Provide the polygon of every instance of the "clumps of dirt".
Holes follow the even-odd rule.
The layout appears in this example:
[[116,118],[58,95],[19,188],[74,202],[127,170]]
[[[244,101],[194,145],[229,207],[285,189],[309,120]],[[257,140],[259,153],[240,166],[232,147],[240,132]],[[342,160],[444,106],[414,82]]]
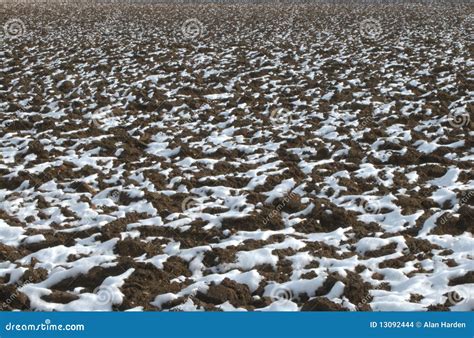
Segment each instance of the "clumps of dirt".
[[223,303],[227,301],[236,307],[244,307],[250,305],[252,298],[250,291],[247,285],[238,283],[232,280],[226,278],[219,284],[214,283],[210,285],[206,293],[200,292],[196,293],[196,298],[197,298],[207,303],[218,305]]
[[48,248],[60,245],[69,246],[74,246],[78,240],[89,237],[93,234],[92,230],[86,230],[74,232],[65,232],[53,231],[49,230],[49,231],[42,232],[45,238],[43,241],[30,243],[22,243],[19,248],[22,249],[27,250],[31,252],[35,252],[45,248]]
[[76,295],[68,292],[54,290],[48,295],[42,296],[41,299],[48,302],[55,303],[66,304],[78,299],[80,298]]
[[359,184],[356,180],[350,179],[344,177],[340,177],[342,178],[339,178],[339,184],[347,189],[346,191],[342,191],[340,195],[357,195],[361,194],[363,186]]
[[115,276],[119,275],[123,273],[134,266],[134,262],[130,260],[124,260],[111,267],[105,267],[96,266],[91,269],[85,274],[81,274],[77,276],[64,279],[59,282],[51,287],[51,290],[64,291],[71,291],[77,287],[83,287],[85,292],[92,292],[96,288],[101,285],[105,278],[111,276]]
[[436,222],[437,226],[431,230],[431,234],[442,235],[447,234],[454,235],[454,236],[463,234],[465,232],[474,232],[474,207],[465,204],[460,207],[458,211],[459,217],[454,216],[448,212],[439,217]]
[[[436,253],[451,271],[462,268],[466,262],[455,260],[456,252],[416,237],[427,219],[441,209],[448,211],[439,218],[431,234],[459,236],[473,231],[472,194],[462,196],[458,187],[468,187],[474,176],[467,160],[474,143],[466,134],[473,123],[457,128],[445,120],[449,113],[447,102],[465,103],[469,87],[463,67],[443,65],[442,55],[424,60],[424,49],[408,47],[402,65],[394,66],[392,60],[400,60],[398,51],[389,49],[383,58],[359,49],[361,59],[375,57],[370,67],[336,61],[331,48],[322,48],[324,79],[312,78],[301,62],[315,55],[312,50],[291,48],[307,44],[307,34],[297,34],[283,42],[271,41],[262,48],[258,37],[235,50],[235,28],[249,9],[233,7],[230,29],[221,28],[219,51],[233,50],[238,54],[225,60],[205,57],[211,51],[208,47],[192,48],[184,40],[179,54],[174,46],[158,42],[162,54],[147,58],[145,49],[156,50],[156,41],[132,53],[114,53],[129,45],[121,24],[111,26],[114,46],[105,44],[100,53],[85,61],[80,47],[68,51],[62,74],[53,74],[30,63],[19,68],[18,57],[25,44],[13,44],[5,56],[11,71],[0,82],[8,94],[1,93],[0,134],[5,151],[0,156],[0,188],[8,208],[0,216],[11,227],[23,227],[25,236],[44,235],[45,241],[22,240],[16,249],[0,243],[0,262],[16,262],[35,252],[87,243],[95,246],[112,239],[117,260],[53,285],[51,293],[42,298],[54,308],[78,299],[72,290],[81,286],[84,292],[92,292],[109,276],[116,276],[132,268],[136,270],[123,283],[124,302],[112,308],[121,311],[140,306],[147,310],[156,309],[150,304],[158,294],[177,293],[195,281],[189,267],[193,259],[202,257],[201,274],[225,274],[236,262],[236,252],[259,249],[291,237],[307,244],[299,250],[276,249],[271,252],[279,258],[276,265],[263,264],[254,267],[263,278],[257,291],[252,296],[246,286],[214,276],[208,292],[180,297],[163,305],[161,309],[172,309],[190,299],[198,308],[214,312],[223,301],[248,309],[264,307],[276,300],[262,296],[268,283],[283,283],[298,275],[303,279],[322,278],[321,265],[330,270],[333,261],[361,258],[353,273],[330,274],[320,289],[299,291],[295,301],[306,310],[342,310],[342,306],[325,298],[337,282],[344,283],[344,297],[363,310],[369,310],[371,285],[356,275],[373,277],[379,290],[390,290],[391,274],[371,271],[366,259],[397,253],[396,243],[357,256],[355,242],[364,237],[388,239],[403,235],[407,246],[402,257],[381,262],[380,267],[402,268],[415,266],[405,275],[432,278],[437,272],[423,270],[422,260],[431,261]],[[422,212],[413,227],[405,223],[401,232],[393,233],[384,230],[394,223],[388,207],[375,210],[361,207],[366,198],[393,196],[403,216]],[[439,205],[431,197],[438,187],[429,181],[444,176],[449,168],[461,169],[450,189],[457,193],[458,203],[444,202]],[[44,282],[50,272],[64,268],[63,262],[39,265],[33,258],[16,284]],[[286,230],[284,234],[257,241],[253,235],[240,233],[240,243],[225,248],[210,248],[241,231]],[[152,7],[150,18],[169,16],[168,24],[181,26],[184,7]],[[343,227],[347,238],[338,245],[309,241],[307,234],[327,233]],[[163,263],[162,269],[138,260],[162,254],[169,243],[176,243],[178,252]],[[448,79],[451,87],[460,77],[459,92],[431,93],[438,78]],[[337,16],[338,7],[307,9],[326,15],[300,24],[310,25]],[[416,77],[421,86],[407,85],[414,95],[401,95],[397,89],[400,77]],[[295,190],[268,203],[269,192],[278,190],[291,178]],[[368,92],[359,98],[356,83],[337,91],[332,84],[360,79]],[[292,266],[291,256],[305,252],[315,257],[304,267]],[[79,28],[104,17],[94,9],[75,22]],[[415,67],[404,67],[412,61],[425,60],[431,76],[417,76]],[[77,267],[84,258],[98,253],[68,254],[65,267]],[[346,45],[351,34],[327,33],[334,36],[324,46]],[[271,6],[250,15],[258,31],[260,11],[269,20],[277,7]],[[233,77],[235,94],[206,99],[207,94],[227,94],[222,84]],[[472,274],[452,278],[450,285],[472,283]],[[27,308],[27,300],[20,295],[8,308]],[[149,224],[130,227],[160,215],[163,226]],[[11,271],[0,277],[0,284],[12,283],[15,276]],[[165,75],[147,78],[158,62]],[[283,124],[273,120],[280,106],[292,114],[279,116]],[[138,213],[133,210],[146,210],[149,202],[159,214]],[[399,291],[413,302],[421,301],[407,289]],[[314,208],[309,215],[294,216],[312,203]],[[91,219],[79,210],[94,210],[100,216]],[[84,80],[70,64],[75,64],[89,75]],[[424,30],[430,42],[442,33]],[[45,78],[33,92],[28,84],[38,82],[37,75]],[[372,223],[359,222],[362,213],[373,218]],[[81,156],[91,157],[88,166],[77,162]],[[462,9],[445,19],[459,21]],[[59,38],[51,33],[46,39],[54,46]],[[194,247],[194,258],[180,258]],[[293,53],[274,53],[275,49],[293,49]],[[122,65],[128,65],[139,72],[124,72]],[[450,304],[438,304],[431,309],[447,309]],[[180,62],[170,64],[164,61],[178,58]],[[197,207],[202,198],[206,203],[202,209]],[[137,77],[146,79],[135,87]],[[52,21],[58,12],[47,14]],[[36,14],[24,8],[26,16]],[[394,88],[379,95],[381,89]],[[315,89],[323,95],[311,95]],[[114,222],[102,221],[122,217]]]
[[435,164],[426,164],[428,165],[424,165],[416,167],[416,170],[418,174],[422,180],[426,180],[433,179],[441,177],[446,174],[447,170],[447,168],[446,167]]
[[122,240],[117,243],[114,249],[114,253],[123,256],[137,257],[142,255],[146,252],[144,248],[144,242],[143,244],[140,240],[132,239],[124,239],[126,240]]
[[[157,295],[168,293],[176,293],[189,284],[185,281],[184,283],[170,282],[170,281],[183,273],[183,263],[176,260],[171,260],[164,270],[159,269],[155,266],[149,263],[134,263],[132,267],[136,270],[124,281],[124,285],[121,287],[121,291],[124,295],[124,301],[116,308],[121,311],[138,306],[143,306],[145,310],[153,310],[154,308],[150,303],[154,300]],[[177,262],[180,267],[176,268],[172,267],[173,262]]]
[[119,194],[118,201],[121,205],[129,205],[132,203],[137,202],[141,200],[141,198],[137,197],[132,197],[129,193],[125,191],[121,191]]
[[457,223],[456,224],[456,228],[461,232],[474,232],[474,207],[472,207],[464,203],[458,211],[460,215]]
[[44,148],[44,147],[38,140],[34,140],[28,144],[28,153],[31,153],[36,155],[37,157],[37,159],[44,160],[48,158],[48,153]]
[[379,268],[389,268],[400,269],[404,267],[405,267],[405,263],[409,261],[413,260],[416,258],[412,255],[405,255],[398,258],[384,260],[378,264]]
[[305,241],[306,245],[304,248],[300,249],[300,251],[308,251],[312,255],[316,257],[324,257],[329,258],[342,259],[350,257],[357,253],[351,252],[343,253],[339,253],[340,249],[334,246],[329,245],[324,242],[317,242]]
[[236,259],[235,253],[240,250],[233,246],[229,246],[224,249],[222,248],[213,248],[212,250],[204,252],[203,262],[205,266],[209,268],[214,267],[220,264],[229,263],[233,263]]
[[291,279],[292,271],[291,261],[284,259],[280,259],[277,264],[276,268],[272,265],[268,264],[264,264],[258,265],[254,267],[258,272],[259,274],[265,278],[265,280],[269,280],[274,281],[278,283],[285,283]]
[[82,181],[74,181],[70,186],[71,188],[80,193],[90,193],[93,197],[96,193],[96,192],[94,188],[93,188],[88,184]]
[[383,274],[376,272],[374,272],[371,277],[373,278],[371,279],[378,280],[384,280],[385,276]]
[[101,241],[107,241],[114,238],[119,238],[121,237],[120,233],[125,232],[128,224],[137,222],[141,219],[149,217],[146,213],[138,213],[132,212],[134,213],[129,213],[124,217],[115,220],[111,222],[106,224],[100,228],[100,235],[97,239]]
[[314,271],[310,271],[305,273],[300,276],[300,279],[313,279],[318,277],[317,273]]
[[16,260],[21,258],[22,256],[18,250],[16,248],[0,243],[0,261],[4,262],[7,261],[13,262]]
[[135,229],[140,232],[142,237],[153,236],[166,238],[169,242],[173,240],[180,243],[180,249],[192,248],[198,246],[207,245],[218,242],[222,236],[222,232],[215,228],[209,229],[203,229],[207,222],[200,220],[195,220],[189,224],[191,227],[185,230],[168,227],[156,227],[144,226],[136,227]]
[[147,200],[155,207],[162,218],[166,218],[168,216],[173,213],[180,213],[184,212],[183,207],[185,208],[188,206],[194,206],[194,203],[185,203],[191,196],[185,194],[179,193],[169,196],[159,193],[146,191],[144,197]]
[[180,277],[181,276],[190,277],[192,274],[190,270],[189,269],[188,264],[186,261],[179,257],[175,256],[170,256],[163,264],[163,270],[168,273],[171,277],[172,278]]
[[160,310],[166,310],[171,309],[185,303],[190,297],[178,297],[178,298],[171,300],[162,304],[161,303]]
[[127,238],[123,240],[118,241],[113,252],[121,256],[130,257],[138,257],[144,254],[149,258],[157,255],[162,253],[161,240],[156,243],[153,241],[147,243],[138,239]]
[[226,218],[222,219],[221,223],[223,229],[229,229],[233,231],[245,231],[268,230],[282,230],[285,226],[280,213],[274,209],[269,208],[265,208],[259,213],[256,212],[248,216],[241,217],[235,218]]
[[317,297],[310,300],[303,304],[301,311],[347,311],[349,310],[345,308],[340,305],[329,300],[328,298],[324,297]]
[[34,264],[30,264],[30,267],[26,270],[21,278],[20,277],[19,283],[22,283],[22,285],[29,283],[39,283],[47,279],[48,275],[48,271],[46,269],[42,268],[34,268]]
[[465,274],[465,275],[451,279],[450,280],[448,285],[451,286],[461,285],[466,284],[474,284],[474,271],[470,271]]
[[152,264],[148,263],[135,262],[129,258],[121,258],[116,266],[108,267],[94,267],[85,274],[65,279],[54,285],[50,289],[55,292],[60,291],[66,292],[70,291],[77,287],[83,287],[82,292],[92,292],[103,283],[104,279],[110,276],[116,276],[122,274],[126,271],[131,268],[135,269],[131,276],[125,280],[122,291],[126,296],[124,302],[117,307],[121,310],[125,310],[137,306],[145,306],[146,310],[153,308],[149,303],[159,294],[170,292],[174,293],[179,292],[185,283],[180,284],[175,282],[169,283],[173,279],[180,276],[190,277],[191,274],[185,261],[177,257],[171,257],[164,264],[163,270],[159,269]]
[[440,250],[442,249],[439,245],[433,244],[427,240],[414,237],[408,235],[404,235],[405,242],[411,254],[416,255],[417,259],[421,260],[433,257],[432,250]]
[[414,213],[420,210],[426,210],[439,206],[432,199],[424,197],[417,197],[419,196],[414,197],[401,195],[398,195],[395,203],[401,207],[402,213],[404,215],[409,215]]
[[363,281],[361,277],[356,273],[350,271],[346,271],[347,275],[345,283],[344,294],[351,302],[357,306],[359,310],[364,311],[370,311],[371,309],[368,303],[374,298],[370,295],[369,291],[373,288],[371,284]]
[[[2,210],[0,210],[0,219],[1,219],[9,225],[15,227],[25,227],[25,224],[18,219],[14,217],[11,216]],[[1,189],[1,184],[0,187]]]
[[365,257],[370,258],[379,257],[389,255],[395,253],[397,250],[397,243],[391,243],[389,244],[384,246],[376,250],[368,251],[367,250],[364,254]]
[[343,295],[349,299],[349,301],[358,307],[359,310],[364,311],[371,311],[370,305],[367,304],[373,299],[369,292],[373,288],[370,283],[364,282],[360,276],[360,275],[354,272],[346,270],[347,275],[345,278],[337,273],[333,273],[329,274],[323,284],[315,293],[316,296],[323,296],[329,293],[334,286],[338,281],[343,283],[345,286]]
[[322,145],[317,148],[317,150],[316,154],[314,158],[314,159],[319,161],[320,160],[328,159],[331,158],[331,152],[324,146]]
[[291,193],[286,196],[282,198],[278,198],[274,200],[272,204],[273,204],[274,209],[278,211],[283,211],[290,214],[298,212],[304,209],[306,207],[301,203],[301,199],[300,196],[294,193]]
[[375,223],[366,224],[359,221],[357,219],[358,214],[356,213],[337,206],[325,199],[318,199],[320,198],[312,200],[314,206],[310,214],[308,214],[306,220],[294,226],[295,229],[299,232],[307,233],[322,232],[330,232],[340,228],[352,227],[357,238],[365,237],[371,233],[378,231],[380,231],[380,227]]
[[67,93],[71,91],[73,89],[74,85],[71,81],[63,81],[58,87],[59,90],[63,93]]
[[210,229],[204,229],[204,226],[208,224],[206,221],[196,220],[189,224],[190,228],[183,232],[177,229],[173,229],[172,236],[168,236],[181,243],[180,247],[184,249],[188,248],[192,248],[197,246],[201,246],[219,242],[223,234],[216,228]]
[[339,281],[344,282],[344,277],[341,276],[337,273],[332,273],[327,276],[322,286],[315,291],[315,296],[323,296],[329,293],[335,284],[335,283]]
[[0,284],[0,311],[24,310],[28,310],[30,307],[30,303],[28,297],[17,289],[17,286],[10,284]]
[[419,303],[424,297],[422,295],[418,294],[410,293],[410,297],[409,302],[414,303]]
[[431,304],[433,305],[430,305],[426,308],[427,310],[428,311],[445,312],[450,311],[449,306],[453,306],[452,305],[440,304]]

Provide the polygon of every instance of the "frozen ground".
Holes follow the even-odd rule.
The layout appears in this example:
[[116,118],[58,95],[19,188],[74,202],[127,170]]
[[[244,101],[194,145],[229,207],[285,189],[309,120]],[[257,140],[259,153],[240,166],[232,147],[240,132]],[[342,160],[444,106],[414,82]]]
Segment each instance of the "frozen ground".
[[474,217],[473,130],[474,84],[472,33],[473,6],[414,6],[270,5],[108,6],[82,7],[6,6],[0,14],[4,30],[0,55],[0,303],[3,310],[314,310],[410,311],[417,310],[474,310],[473,221]]

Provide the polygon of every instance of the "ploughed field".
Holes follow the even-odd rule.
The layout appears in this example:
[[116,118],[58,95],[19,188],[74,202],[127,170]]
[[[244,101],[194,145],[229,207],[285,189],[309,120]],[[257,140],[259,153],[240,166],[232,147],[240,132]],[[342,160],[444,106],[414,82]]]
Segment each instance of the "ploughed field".
[[322,310],[350,311],[474,310],[473,287],[474,161],[473,5],[377,5],[123,5],[5,5],[1,7],[0,92],[0,302],[2,310],[227,310]]

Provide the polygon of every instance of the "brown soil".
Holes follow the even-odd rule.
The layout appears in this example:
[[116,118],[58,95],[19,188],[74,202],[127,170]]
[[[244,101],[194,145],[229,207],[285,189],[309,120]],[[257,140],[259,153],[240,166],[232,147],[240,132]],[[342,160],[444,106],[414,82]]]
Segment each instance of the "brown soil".
[[342,306],[331,301],[326,298],[322,297],[317,297],[303,304],[301,311],[346,311],[348,310],[342,307]]
[[252,299],[251,294],[247,285],[237,283],[227,278],[226,278],[219,284],[211,284],[208,289],[206,293],[198,292],[196,296],[199,299],[207,303],[218,305],[223,303],[227,301],[231,303],[234,307],[242,307],[248,305]]
[[[0,152],[0,218],[11,227],[22,227],[26,236],[43,235],[46,240],[30,243],[24,240],[15,247],[0,243],[0,261],[12,263],[26,272],[11,286],[9,273],[0,278],[0,302],[6,310],[31,310],[28,298],[17,291],[21,284],[46,281],[54,269],[68,269],[92,254],[70,254],[61,263],[44,262],[34,258],[22,265],[20,259],[43,250],[114,241],[112,264],[92,267],[88,272],[58,282],[42,300],[54,304],[66,304],[80,297],[71,291],[80,286],[83,292],[93,292],[107,278],[135,269],[120,289],[125,299],[112,310],[125,310],[140,306],[147,310],[158,310],[151,304],[157,295],[179,292],[196,281],[194,269],[206,276],[228,272],[239,252],[256,250],[294,237],[307,245],[299,250],[284,248],[271,251],[279,258],[276,266],[264,264],[253,267],[263,279],[253,294],[247,286],[228,279],[210,284],[207,292],[186,295],[161,306],[172,311],[190,299],[198,308],[216,312],[224,301],[249,310],[266,307],[275,300],[262,296],[268,283],[285,283],[295,278],[312,279],[331,269],[326,260],[360,259],[358,265],[344,277],[332,272],[319,289],[295,295],[294,300],[303,311],[345,311],[342,306],[324,297],[338,281],[345,283],[344,296],[362,311],[370,311],[372,285],[363,282],[362,273],[384,282],[377,288],[391,291],[390,275],[372,271],[364,259],[379,258],[398,252],[396,243],[358,255],[355,244],[363,237],[403,237],[408,248],[398,259],[382,260],[378,268],[402,269],[411,261],[416,269],[405,275],[431,277],[434,271],[425,271],[420,262],[440,255],[450,271],[463,264],[453,252],[419,235],[427,218],[440,211],[445,211],[430,234],[460,236],[474,231],[474,193],[457,187],[470,187],[474,175],[467,159],[472,152],[473,105],[466,101],[472,89],[465,61],[468,49],[458,48],[459,35],[447,42],[446,26],[455,31],[473,8],[460,6],[446,11],[427,7],[363,7],[364,16],[402,21],[415,35],[398,32],[395,24],[378,42],[365,38],[351,28],[360,26],[361,7],[302,5],[288,39],[281,40],[275,32],[287,31],[288,8],[268,4],[237,6],[182,6],[167,4],[146,7],[118,4],[111,6],[4,6],[3,16],[24,18],[28,32],[22,39],[9,39],[3,56],[6,71],[0,79],[0,136],[3,148],[18,150],[8,162],[9,150]],[[461,169],[453,191],[458,200],[459,210],[448,201],[440,205],[429,197],[440,188],[429,182],[446,174],[451,167]],[[397,206],[404,217],[422,211],[414,226],[404,225],[401,232],[385,232],[384,223]],[[182,38],[182,22],[191,17],[206,18],[204,35],[192,40]],[[347,238],[337,246],[325,241],[310,241],[307,235],[331,232],[343,227]],[[470,121],[457,128],[449,119],[452,105],[466,103]],[[372,210],[362,209],[365,198],[382,198],[392,195],[394,206]],[[176,242],[178,253],[171,254],[160,269],[137,258],[149,259],[165,253]],[[305,252],[317,258],[295,272],[291,256]],[[268,203],[269,193],[286,180],[292,180],[292,190]],[[315,50],[315,32],[323,27],[331,31],[331,39]],[[264,239],[247,239],[245,232],[290,230]],[[107,17],[115,18],[106,39],[96,28]],[[449,280],[449,286],[473,283],[472,272]],[[402,79],[416,79],[422,86],[405,85],[412,93],[400,95]],[[238,234],[245,239],[223,249],[216,245]],[[362,165],[372,165],[377,171],[371,178],[360,175]],[[439,145],[432,153],[423,153],[416,142]],[[393,104],[388,113],[374,115],[381,103]],[[282,124],[270,115],[286,108]],[[451,304],[432,304],[428,310],[447,310]],[[229,94],[229,98],[209,99],[206,94]],[[420,175],[415,183],[406,178],[412,171]],[[302,60],[318,68],[310,75]],[[407,294],[411,302],[421,302],[420,295]],[[418,65],[422,63],[430,76],[420,75]],[[56,183],[58,191],[48,191],[47,182]],[[193,213],[198,198],[206,206]],[[408,41],[394,49],[401,35]],[[99,215],[94,219],[83,218],[92,211]],[[334,91],[332,98],[323,101],[322,95]],[[313,203],[314,207],[307,215],[301,212]],[[101,35],[85,40],[86,32]],[[362,222],[362,215],[373,217],[371,222]],[[186,253],[196,248],[198,253],[192,258]],[[44,21],[52,25],[45,35]],[[137,28],[145,37],[133,36]],[[449,145],[462,140],[462,147]],[[334,127],[328,135],[323,127]],[[358,86],[349,80],[362,80]],[[392,130],[403,130],[403,137]],[[336,55],[346,61],[333,60]]]

